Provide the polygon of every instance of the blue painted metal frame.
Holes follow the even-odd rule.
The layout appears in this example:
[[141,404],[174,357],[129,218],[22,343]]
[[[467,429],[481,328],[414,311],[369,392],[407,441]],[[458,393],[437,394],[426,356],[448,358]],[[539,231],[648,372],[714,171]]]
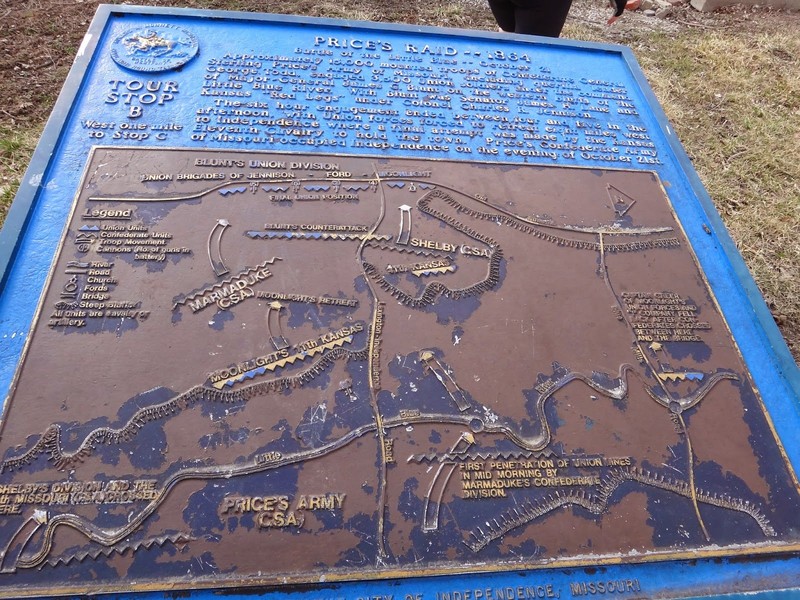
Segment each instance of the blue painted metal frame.
[[[150,17],[209,20],[215,22],[266,22],[305,27],[388,33],[497,43],[506,46],[535,44],[589,57],[610,56],[621,62],[648,105],[652,121],[675,159],[675,169],[657,169],[668,185],[668,194],[754,379],[795,472],[800,470],[800,444],[795,433],[800,427],[800,371],[791,356],[747,268],[629,49],[619,46],[470,31],[232,12],[103,5],[98,11],[71,70],[0,235],[0,388],[5,396],[20,357],[49,266],[60,239],[66,217],[41,200],[46,189],[55,185],[50,177],[68,139],[77,103],[87,88],[97,57],[96,51],[107,39],[111,22],[116,18]],[[642,587],[638,597],[675,597],[713,596],[720,590],[763,591],[754,596],[766,600],[800,597],[800,557],[761,558],[757,560],[719,559],[550,570],[399,580],[324,584],[289,590],[246,590],[224,594],[232,599],[264,594],[274,600],[283,600],[300,595],[311,600],[326,598],[366,599],[384,595],[411,600],[440,600],[439,593],[511,586],[549,583],[566,598],[571,582],[637,580]],[[66,167],[77,183],[86,153],[80,152]],[[212,598],[215,591],[193,592],[192,598]],[[164,597],[162,593],[139,593],[137,599]],[[132,598],[129,593],[110,598]]]

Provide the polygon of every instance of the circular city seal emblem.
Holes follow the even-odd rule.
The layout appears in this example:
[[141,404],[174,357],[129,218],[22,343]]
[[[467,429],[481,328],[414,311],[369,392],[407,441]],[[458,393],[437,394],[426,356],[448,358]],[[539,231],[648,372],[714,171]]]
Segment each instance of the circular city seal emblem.
[[148,72],[159,72],[177,68],[185,64],[195,57],[199,48],[199,43],[195,35],[183,28],[168,24],[150,24],[138,28],[129,30],[117,37],[112,43],[111,54],[113,60],[121,66],[135,71]]

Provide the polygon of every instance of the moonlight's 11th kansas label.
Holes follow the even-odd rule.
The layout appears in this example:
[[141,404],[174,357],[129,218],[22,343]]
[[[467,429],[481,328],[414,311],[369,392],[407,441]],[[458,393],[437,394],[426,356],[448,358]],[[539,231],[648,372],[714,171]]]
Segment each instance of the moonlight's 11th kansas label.
[[[797,550],[800,504],[794,476],[656,174],[652,172],[398,159],[154,149],[98,148],[94,149],[11,396],[0,449],[0,581],[3,586],[58,586],[73,580],[110,586],[122,578],[150,587],[165,579],[193,585],[234,585],[404,574],[579,564]],[[184,579],[191,561],[203,562],[205,576]]]

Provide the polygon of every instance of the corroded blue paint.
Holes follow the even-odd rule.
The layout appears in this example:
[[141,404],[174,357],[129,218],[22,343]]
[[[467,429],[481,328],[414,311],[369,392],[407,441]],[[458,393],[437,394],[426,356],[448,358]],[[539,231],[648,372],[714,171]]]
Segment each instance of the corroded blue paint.
[[[94,143],[137,144],[137,137],[88,137],[85,120],[116,120],[120,98],[109,104],[109,94],[121,92],[108,82],[123,78],[110,52],[128,32],[144,29],[155,18],[175,29],[190,31],[199,43],[199,55],[179,65],[180,71],[151,71],[154,79],[177,82],[180,92],[159,105],[139,104],[151,121],[163,120],[183,125],[182,132],[166,131],[141,141],[146,146],[338,153],[349,151],[364,155],[471,160],[557,164],[548,156],[526,157],[517,154],[479,155],[479,136],[470,155],[458,151],[412,152],[390,146],[403,143],[399,133],[389,132],[385,141],[362,147],[286,145],[279,142],[232,145],[212,138],[192,139],[190,134],[197,126],[196,104],[179,101],[178,95],[197,97],[208,74],[203,57],[221,55],[235,39],[238,51],[281,55],[316,38],[357,37],[395,46],[428,44],[452,47],[462,56],[493,52],[528,54],[536,67],[546,67],[552,75],[580,82],[595,77],[624,83],[640,114],[615,119],[644,128],[658,148],[662,164],[633,166],[580,157],[569,165],[636,168],[657,171],[740,349],[795,470],[800,470],[800,449],[796,435],[800,421],[800,374],[743,262],[630,51],[623,47],[467,31],[237,13],[104,6],[99,10],[44,133],[0,237],[0,388],[5,396],[10,387],[50,265],[59,244],[89,148]],[[391,581],[321,584],[296,590],[225,593],[233,599],[264,595],[276,600],[302,597],[306,600],[387,598],[410,600],[488,600],[486,590],[527,587],[546,597],[689,597],[764,590],[751,598],[783,600],[800,596],[800,557],[751,560],[705,560],[426,578]],[[212,591],[192,593],[195,598],[215,597]],[[164,594],[136,594],[137,598],[164,598]],[[146,79],[150,74],[129,72],[131,78]],[[336,131],[326,130],[324,136],[336,139]],[[341,108],[358,106],[346,99]]]

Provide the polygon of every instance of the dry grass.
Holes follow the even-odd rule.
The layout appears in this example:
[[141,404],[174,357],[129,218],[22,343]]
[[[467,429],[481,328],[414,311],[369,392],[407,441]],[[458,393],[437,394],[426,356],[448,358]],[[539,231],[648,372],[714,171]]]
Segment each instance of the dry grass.
[[40,131],[39,129],[17,131],[0,128],[0,224],[4,221],[9,208],[20,183],[20,179],[37,143]]
[[[570,38],[630,44],[762,291],[797,360],[800,356],[800,164],[797,157],[800,140],[800,14],[738,8],[720,14],[704,15],[682,6],[666,21],[631,13],[609,29],[603,25],[610,12],[603,0],[576,0],[563,36]],[[98,0],[10,0],[0,41],[0,133],[0,222],[17,186],[40,129],[55,97]],[[274,0],[266,3],[253,0],[138,0],[137,4],[257,11],[477,29],[496,30],[484,0]]]
[[797,294],[800,277],[800,163],[797,158],[800,145],[800,34],[779,31],[746,36],[736,31],[680,36],[674,40],[660,41],[657,53],[646,53],[641,59],[655,89],[717,207],[761,289],[774,316],[793,346],[795,357],[800,356],[800,305]]

